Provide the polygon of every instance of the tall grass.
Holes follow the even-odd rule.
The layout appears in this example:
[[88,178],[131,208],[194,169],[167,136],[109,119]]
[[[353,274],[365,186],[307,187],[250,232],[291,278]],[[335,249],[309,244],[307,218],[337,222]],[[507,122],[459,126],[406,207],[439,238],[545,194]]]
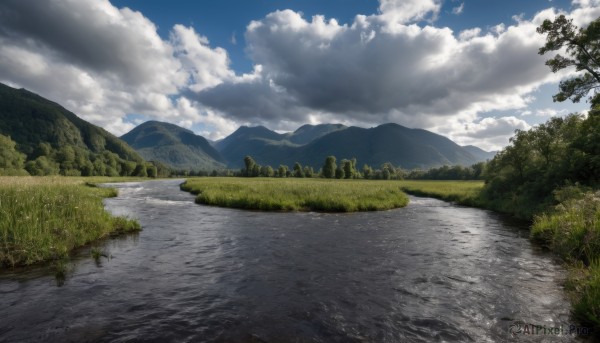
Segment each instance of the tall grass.
[[103,209],[102,198],[117,196],[116,190],[108,188],[87,187],[82,178],[50,177],[0,177],[0,266],[11,266],[28,265],[47,260],[54,260],[66,257],[73,249],[112,235],[141,230],[137,222],[121,217],[113,217]]
[[187,180],[180,188],[197,195],[196,202],[202,204],[242,209],[276,211],[312,211],[337,212],[370,211],[391,209],[406,206],[409,198],[401,191],[399,182],[387,181],[308,179],[291,178],[287,179],[259,178],[198,178]]
[[423,180],[405,180],[401,182],[401,189],[407,193],[418,196],[425,196],[432,197],[451,202],[455,202],[462,205],[477,207],[484,207],[480,194],[484,184],[483,181],[445,181]]
[[532,239],[546,246],[558,254],[569,263],[571,271],[568,284],[573,297],[573,315],[583,324],[592,327],[596,330],[600,329],[600,191],[586,193],[580,198],[566,200],[558,206],[554,212],[541,215],[535,218],[531,233]]

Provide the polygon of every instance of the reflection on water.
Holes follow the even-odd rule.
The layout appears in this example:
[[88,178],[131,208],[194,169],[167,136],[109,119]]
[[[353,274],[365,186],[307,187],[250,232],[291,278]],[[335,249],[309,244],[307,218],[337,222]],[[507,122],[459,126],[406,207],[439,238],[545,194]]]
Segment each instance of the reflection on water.
[[526,231],[488,211],[454,206],[434,199],[412,198],[408,207],[391,211],[347,214],[249,212],[195,205],[192,196],[178,189],[178,180],[113,185],[120,190],[120,197],[106,200],[106,206],[112,213],[138,218],[144,229],[139,235],[107,241],[103,249],[111,255],[97,264],[87,251],[82,251],[63,287],[56,287],[51,273],[45,268],[0,273],[0,341],[128,341],[144,338],[160,341],[371,342],[505,342],[572,341],[572,336],[511,336],[508,329],[516,320],[549,327],[569,326],[569,307],[560,285],[564,273],[548,255],[538,251],[529,244]]

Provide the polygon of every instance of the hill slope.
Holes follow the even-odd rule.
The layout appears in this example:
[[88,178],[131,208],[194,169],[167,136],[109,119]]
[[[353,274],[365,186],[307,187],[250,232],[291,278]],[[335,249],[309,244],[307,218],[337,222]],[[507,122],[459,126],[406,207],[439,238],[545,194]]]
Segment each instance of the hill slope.
[[124,142],[107,131],[84,120],[59,105],[40,96],[24,89],[16,89],[0,83],[0,134],[10,136],[17,144],[17,150],[25,153],[30,162],[28,170],[33,170],[35,164],[48,170],[42,174],[51,174],[60,172],[65,174],[102,175],[131,175],[136,164],[144,164],[143,158]]
[[224,160],[220,153],[212,147],[210,143],[204,138],[195,134],[191,131],[169,123],[154,121],[149,121],[140,125],[121,137],[126,142],[132,146],[139,154],[147,160],[158,161],[166,164],[176,169],[204,170],[221,169],[225,167]]
[[496,154],[498,152],[494,151],[488,152],[478,147],[471,145],[465,145],[467,146],[462,146],[462,147],[478,159],[483,161],[487,160],[491,160]]

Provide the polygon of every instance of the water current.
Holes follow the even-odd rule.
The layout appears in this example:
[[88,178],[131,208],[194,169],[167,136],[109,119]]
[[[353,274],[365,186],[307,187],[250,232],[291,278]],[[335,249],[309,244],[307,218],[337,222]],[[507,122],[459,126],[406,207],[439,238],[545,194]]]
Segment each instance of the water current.
[[[110,256],[97,263],[90,257],[89,248],[82,249],[72,261],[66,280],[59,287],[49,267],[8,270],[0,273],[0,341],[121,342],[137,341],[182,342],[557,342],[575,341],[575,337],[568,334],[570,308],[562,287],[565,272],[550,255],[531,245],[527,238],[528,232],[521,224],[485,210],[461,207],[434,199],[411,197],[408,207],[388,211],[344,214],[308,213],[268,213],[212,207],[194,204],[192,195],[179,190],[180,179],[110,185],[119,189],[119,197],[105,200],[105,206],[111,213],[137,218],[143,227],[142,233],[104,242],[101,248]],[[549,329],[545,332],[526,333],[533,326]],[[558,335],[548,331],[562,329]]]

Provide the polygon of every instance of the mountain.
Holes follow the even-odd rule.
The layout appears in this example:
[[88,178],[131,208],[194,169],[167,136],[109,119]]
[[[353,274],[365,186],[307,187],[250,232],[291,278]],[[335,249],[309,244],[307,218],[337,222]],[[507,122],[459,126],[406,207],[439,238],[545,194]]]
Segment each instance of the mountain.
[[221,169],[225,168],[224,160],[220,153],[203,137],[195,134],[191,131],[173,124],[156,121],[148,121],[140,125],[121,137],[126,142],[130,145],[143,157],[147,160],[162,162],[175,169],[198,170],[204,170]]
[[255,140],[261,140],[277,142],[285,139],[285,135],[278,134],[278,133],[270,130],[263,126],[249,127],[245,126],[241,126],[234,132],[225,138],[215,143],[217,149],[222,152],[222,151],[227,149],[231,145],[238,145],[243,144],[248,141]]
[[103,129],[84,120],[59,105],[25,89],[16,89],[0,83],[0,134],[8,136],[17,143],[16,149],[27,155],[28,163],[26,169],[33,174],[51,174],[60,173],[72,175],[131,175],[137,163],[145,171],[144,159],[124,142]]
[[340,127],[315,139],[304,145],[294,144],[291,140],[295,133],[314,129],[309,127],[297,131],[291,135],[280,135],[263,127],[257,128],[241,128],[222,141],[218,148],[227,161],[229,167],[238,168],[243,167],[243,157],[250,154],[258,164],[275,166],[282,164],[292,165],[297,162],[317,169],[321,167],[326,157],[330,155],[336,156],[338,160],[356,158],[360,166],[366,163],[376,168],[387,161],[406,169],[435,167],[443,165],[469,165],[483,160],[447,138],[422,129],[412,129],[396,124],[385,124],[374,128]]
[[238,168],[243,166],[243,158],[250,154],[255,160],[264,161],[260,164],[269,164],[273,166],[277,166],[287,160],[286,157],[294,153],[296,148],[300,146],[287,141],[285,134],[279,134],[262,126],[253,127],[241,126],[240,128],[227,137],[217,143],[216,147],[227,162],[228,167],[233,168]]
[[493,151],[489,152],[482,149],[478,147],[471,145],[467,145],[465,146],[461,146],[476,158],[481,161],[490,160],[496,155],[497,151]]
[[332,132],[342,130],[348,128],[341,124],[325,124],[313,125],[307,124],[302,126],[292,133],[287,135],[286,139],[293,143],[302,145],[307,144],[314,140]]

